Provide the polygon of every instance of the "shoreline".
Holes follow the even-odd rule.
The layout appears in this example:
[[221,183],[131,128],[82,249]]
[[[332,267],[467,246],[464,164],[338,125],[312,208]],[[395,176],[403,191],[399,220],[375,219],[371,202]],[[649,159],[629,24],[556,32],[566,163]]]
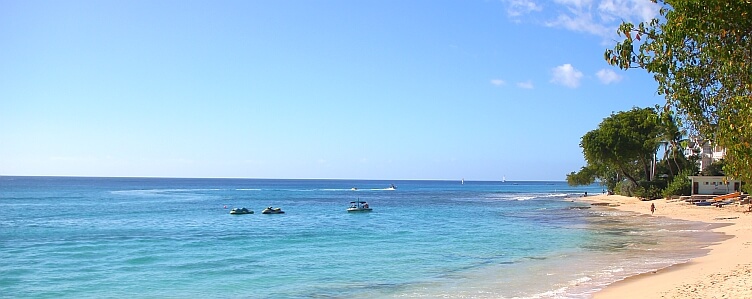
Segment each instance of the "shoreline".
[[636,275],[611,284],[594,294],[593,298],[602,299],[631,297],[636,298],[752,298],[752,213],[746,213],[748,205],[730,205],[720,208],[709,206],[696,206],[677,200],[658,199],[651,201],[641,201],[637,198],[615,195],[597,195],[575,199],[575,201],[601,205],[609,204],[604,207],[650,215],[650,204],[655,204],[657,211],[651,216],[701,222],[709,224],[709,231],[726,234],[727,238],[709,246],[707,255],[696,258],[686,263],[675,265],[655,271]]

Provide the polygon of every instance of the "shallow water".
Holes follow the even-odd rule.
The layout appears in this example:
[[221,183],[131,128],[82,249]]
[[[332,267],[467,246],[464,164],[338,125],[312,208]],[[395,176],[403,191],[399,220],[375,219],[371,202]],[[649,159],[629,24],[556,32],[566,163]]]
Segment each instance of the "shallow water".
[[[562,182],[487,182],[417,181],[180,179],[0,177],[0,297],[17,298],[156,298],[313,298],[586,298],[605,285],[631,275],[661,268],[704,254],[703,247],[720,237],[706,232],[706,224],[637,215],[601,208],[584,208],[570,198],[600,192],[600,186],[573,188]],[[349,200],[367,200],[375,211],[368,213],[346,213]],[[261,210],[268,206],[279,206],[287,212],[281,215],[261,215]],[[256,211],[250,215],[228,215],[231,207],[246,207]],[[386,189],[393,183],[398,190]]]

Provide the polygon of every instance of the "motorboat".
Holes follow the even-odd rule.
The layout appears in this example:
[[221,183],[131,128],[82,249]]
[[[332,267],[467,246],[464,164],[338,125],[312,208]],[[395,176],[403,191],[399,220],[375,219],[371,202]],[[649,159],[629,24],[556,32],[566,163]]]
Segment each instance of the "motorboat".
[[248,209],[244,207],[242,208],[234,208],[230,210],[230,214],[236,215],[245,214],[252,214],[255,212],[253,211]]
[[350,207],[346,210],[349,212],[368,212],[372,211],[372,209],[367,202],[363,201],[361,201],[358,199],[359,200],[350,202]]
[[353,191],[357,191],[359,189],[355,187],[354,187],[350,189]]
[[280,209],[282,208],[274,208],[270,206],[262,211],[262,214],[284,214],[285,212]]
[[390,187],[387,188],[387,190],[396,190],[397,187],[393,184],[390,184]]

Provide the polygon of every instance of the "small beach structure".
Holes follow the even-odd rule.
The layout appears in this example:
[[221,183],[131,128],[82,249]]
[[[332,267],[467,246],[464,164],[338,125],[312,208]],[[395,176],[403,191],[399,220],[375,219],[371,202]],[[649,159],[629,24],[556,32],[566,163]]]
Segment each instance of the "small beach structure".
[[692,187],[691,196],[700,195],[724,195],[740,191],[741,182],[738,180],[734,180],[724,176],[690,176]]
[[368,203],[364,201],[360,201],[359,198],[355,201],[350,202],[350,207],[346,210],[349,212],[368,212],[372,211]]
[[739,180],[734,180],[724,176],[690,176],[692,189],[691,190],[691,196],[687,197],[682,197],[686,201],[699,206],[708,206],[713,205],[719,207],[747,197],[739,191],[741,183]]

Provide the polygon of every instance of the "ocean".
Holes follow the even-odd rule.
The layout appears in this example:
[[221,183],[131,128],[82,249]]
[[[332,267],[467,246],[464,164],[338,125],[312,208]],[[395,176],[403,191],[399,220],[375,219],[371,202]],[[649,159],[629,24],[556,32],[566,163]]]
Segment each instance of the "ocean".
[[[153,178],[19,177],[0,176],[0,298],[588,298],[608,284],[638,274],[656,270],[706,254],[706,246],[718,241],[722,236],[707,232],[708,224],[639,215],[578,203],[576,197],[603,192],[601,186],[570,187],[564,182],[519,182],[344,180],[202,179]],[[347,213],[350,201],[368,201],[373,212]],[[260,212],[268,206],[280,207],[286,214],[268,215]],[[255,214],[230,215],[230,208],[250,208]]]

